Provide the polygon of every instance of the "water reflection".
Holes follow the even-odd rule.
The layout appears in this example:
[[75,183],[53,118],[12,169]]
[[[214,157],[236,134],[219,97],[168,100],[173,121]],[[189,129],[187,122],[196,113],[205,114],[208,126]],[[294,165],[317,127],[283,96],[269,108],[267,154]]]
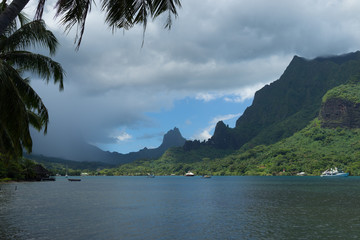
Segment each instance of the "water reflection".
[[210,179],[176,177],[157,177],[152,179],[141,177],[86,177],[81,182],[71,183],[60,177],[56,182],[44,183],[19,183],[18,191],[10,190],[13,185],[7,185],[9,192],[1,184],[0,201],[0,234],[8,239],[158,239],[288,239],[359,238],[360,210],[359,206],[360,192],[359,186],[360,178],[334,179],[329,180],[313,177],[214,177]]
[[14,199],[14,195],[16,194],[17,189],[17,185],[13,184],[9,184],[8,183],[4,184],[0,184],[0,224],[1,222],[0,231],[0,235],[2,239],[18,239],[18,236],[22,236],[22,232],[19,227],[16,223],[16,221],[12,216],[10,213],[12,209],[12,205],[11,204]]

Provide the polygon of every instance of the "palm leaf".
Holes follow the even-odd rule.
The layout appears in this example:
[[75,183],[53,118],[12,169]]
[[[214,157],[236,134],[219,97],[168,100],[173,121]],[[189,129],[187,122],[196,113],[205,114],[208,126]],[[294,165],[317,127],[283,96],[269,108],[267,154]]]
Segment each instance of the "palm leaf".
[[87,15],[91,10],[91,6],[94,0],[58,0],[55,7],[57,10],[55,17],[62,15],[61,21],[65,26],[65,31],[70,31],[75,24],[77,24],[77,33],[75,39],[76,44],[77,42],[77,49],[79,48],[81,43],[82,37],[84,32]]
[[26,150],[30,152],[32,147],[32,142],[29,130],[29,123],[28,114],[25,103],[21,97],[19,92],[13,80],[20,81],[22,79],[16,70],[9,65],[5,61],[0,61],[0,96],[2,100],[0,102],[0,123],[1,140],[2,145],[0,148],[1,153],[8,154],[15,156],[22,156],[22,147],[25,147]]
[[172,23],[172,16],[173,14],[176,18],[178,16],[176,6],[181,7],[181,3],[180,0],[153,0],[152,10],[152,14],[154,18],[158,17],[160,15],[165,12],[168,12],[168,16],[166,21],[165,28],[169,28],[170,30]]
[[45,79],[48,83],[50,79],[54,79],[54,84],[59,83],[59,90],[63,90],[64,84],[63,86],[64,71],[60,64],[53,60],[49,57],[44,56],[40,54],[36,54],[26,51],[16,51],[0,54],[0,59],[5,59],[16,66],[21,71],[29,71],[36,74],[40,77]]
[[63,90],[63,85],[64,71],[59,63],[55,62],[49,57],[23,50],[29,47],[44,47],[49,50],[50,54],[54,54],[58,45],[58,43],[54,35],[46,29],[45,23],[41,20],[35,21],[29,23],[25,20],[20,22],[21,27],[17,29],[16,25],[11,26],[6,33],[0,36],[0,139],[0,156],[3,158],[17,158],[22,156],[23,148],[29,152],[32,150],[32,141],[29,128],[29,124],[39,131],[43,129],[46,134],[49,120],[48,112],[42,100],[29,84],[29,80],[22,77],[21,73],[28,71],[36,74],[48,82],[53,78],[55,84],[59,83],[60,90]]
[[133,22],[133,17],[135,13],[134,10],[134,6],[137,2],[133,0],[103,0],[102,3],[102,10],[106,12],[106,17],[105,21],[113,30],[113,31],[119,28],[129,29],[129,28],[133,27],[134,23]]
[[45,21],[41,20],[37,20],[26,24],[13,33],[7,38],[3,37],[0,41],[0,51],[13,51],[19,49],[24,49],[32,46],[35,47],[43,47],[49,50],[51,55],[55,54],[57,46],[58,46],[58,42],[56,38],[52,32],[46,29]]
[[12,80],[18,91],[21,98],[26,106],[27,111],[30,123],[32,125],[39,131],[44,127],[44,133],[48,132],[47,131],[47,126],[49,121],[49,117],[47,109],[42,101],[40,97],[29,84],[29,79],[16,78]]
[[[165,12],[168,12],[168,16],[165,24],[165,28],[170,28],[172,24],[172,16],[177,17],[177,11],[176,7],[181,7],[180,0],[101,0],[101,10],[106,12],[106,16],[105,21],[112,29],[114,31],[119,28],[125,29],[126,30],[132,27],[136,24],[142,24],[145,32],[149,17],[155,18]],[[57,10],[56,17],[61,16],[61,22],[66,26],[66,31],[70,31],[77,24],[77,32],[75,40],[78,49],[80,45],[85,28],[85,23],[87,15],[90,11],[93,0],[58,0],[56,7]]]

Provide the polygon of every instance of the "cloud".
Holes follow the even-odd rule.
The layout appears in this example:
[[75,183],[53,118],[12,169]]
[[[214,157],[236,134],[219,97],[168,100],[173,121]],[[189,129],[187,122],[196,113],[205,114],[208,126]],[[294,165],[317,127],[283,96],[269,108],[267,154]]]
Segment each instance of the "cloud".
[[[359,1],[349,0],[340,1],[336,0],[276,0],[272,1],[264,0],[231,0],[223,1],[207,0],[203,1],[183,0],[179,14],[170,31],[163,30],[164,17],[148,23],[144,44],[141,48],[143,28],[139,26],[125,32],[121,30],[114,33],[104,24],[104,14],[95,5],[89,16],[80,51],[74,52],[74,30],[67,35],[63,34],[63,27],[53,20],[54,12],[52,3],[48,4],[44,16],[48,25],[57,35],[61,45],[55,59],[62,64],[67,73],[64,93],[58,93],[57,88],[34,80],[33,85],[43,99],[50,112],[50,122],[47,141],[69,141],[65,132],[75,133],[87,142],[112,143],[116,140],[110,136],[118,129],[141,129],[158,127],[157,119],[148,118],[147,113],[160,112],[174,107],[174,101],[189,98],[209,103],[216,99],[223,99],[228,102],[239,104],[252,97],[254,92],[262,86],[279,78],[294,55],[311,58],[323,55],[335,55],[359,49],[360,35]],[[200,139],[208,138],[213,128],[207,127]],[[156,132],[165,132],[169,129],[161,129]],[[40,136],[35,136],[35,142],[39,141]],[[35,144],[38,148],[42,148],[43,144]],[[28,12],[34,10],[29,7]]]
[[206,140],[208,140],[212,136],[211,132],[213,132],[215,128],[217,123],[220,121],[225,121],[230,120],[236,118],[236,119],[240,117],[242,114],[238,113],[240,114],[229,114],[221,116],[217,116],[211,119],[207,127],[206,128],[201,130],[200,133],[197,134],[192,137],[192,139],[196,139],[201,141]]
[[239,90],[234,91],[232,94],[226,94],[224,98],[225,101],[230,102],[241,103],[248,99],[249,99],[253,98],[256,91],[262,88],[265,84],[263,83],[258,83],[252,86],[246,87],[245,87]]
[[116,136],[116,139],[120,142],[127,141],[133,138],[132,137],[132,136],[125,132],[122,132],[120,135]]

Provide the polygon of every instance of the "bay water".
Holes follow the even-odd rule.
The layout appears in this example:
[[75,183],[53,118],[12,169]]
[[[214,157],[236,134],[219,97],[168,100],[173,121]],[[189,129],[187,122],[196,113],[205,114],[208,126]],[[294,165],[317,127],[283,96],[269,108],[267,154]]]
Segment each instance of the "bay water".
[[236,239],[360,239],[360,177],[336,178],[301,177],[215,177],[209,178],[174,176],[156,176],[155,178],[137,177],[82,177],[80,182],[69,182],[65,177],[57,177],[56,182],[28,182],[0,184],[0,239],[28,240],[33,239],[100,239]]

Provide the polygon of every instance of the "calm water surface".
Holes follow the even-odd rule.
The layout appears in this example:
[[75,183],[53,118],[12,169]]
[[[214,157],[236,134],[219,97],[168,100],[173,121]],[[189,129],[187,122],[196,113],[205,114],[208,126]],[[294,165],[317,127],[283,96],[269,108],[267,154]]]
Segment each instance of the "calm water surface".
[[317,177],[213,177],[209,179],[203,179],[199,177],[83,177],[81,182],[69,182],[64,178],[59,178],[54,182],[43,182],[0,184],[0,239],[100,239],[250,239],[360,239],[360,177],[352,177],[337,179],[328,179]]

